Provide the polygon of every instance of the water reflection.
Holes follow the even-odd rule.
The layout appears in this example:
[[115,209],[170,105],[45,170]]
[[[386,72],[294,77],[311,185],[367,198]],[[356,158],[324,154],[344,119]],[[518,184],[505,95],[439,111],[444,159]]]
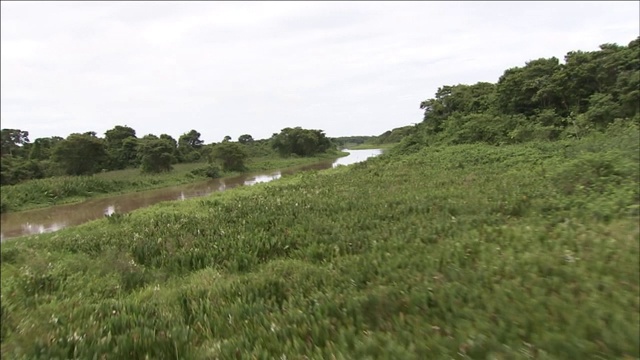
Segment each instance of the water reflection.
[[[57,231],[65,227],[66,227],[66,223],[62,222],[55,222],[48,224],[32,224],[28,222],[21,225],[22,235],[32,235],[45,233]],[[3,240],[5,239],[4,233],[0,233],[0,239]]]
[[281,173],[279,170],[278,172],[268,175],[258,175],[254,177],[247,180],[245,180],[244,185],[253,185],[259,183],[269,182],[270,181],[279,179],[281,177]]
[[115,213],[115,207],[114,205],[110,205],[105,209],[104,214],[107,216],[109,216]]
[[364,161],[370,157],[377,156],[381,154],[383,150],[377,149],[372,149],[370,150],[346,150],[350,152],[350,155],[346,157],[340,158],[333,162],[332,167],[335,168],[339,166],[345,166]]
[[322,170],[363,161],[370,157],[379,155],[382,151],[377,150],[344,150],[351,154],[335,161],[330,161],[269,172],[254,174],[244,174],[239,176],[222,179],[215,179],[203,182],[140,192],[126,194],[104,198],[89,200],[81,203],[56,206],[47,208],[1,215],[1,224],[0,241],[24,235],[31,235],[57,231],[65,227],[77,225],[109,215],[116,213],[125,213],[164,201],[184,200],[195,197],[204,196],[216,191],[224,191],[239,186],[249,186],[279,179],[284,175],[288,175],[307,170]]

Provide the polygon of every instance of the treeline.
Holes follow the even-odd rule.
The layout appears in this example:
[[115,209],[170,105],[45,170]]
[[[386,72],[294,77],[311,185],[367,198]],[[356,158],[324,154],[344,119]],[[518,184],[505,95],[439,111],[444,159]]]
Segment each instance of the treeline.
[[332,138],[331,140],[338,146],[345,148],[365,144],[369,144],[378,145],[399,143],[404,137],[413,133],[414,129],[413,125],[405,126],[386,131],[378,136],[349,136]]
[[413,133],[414,129],[414,125],[409,125],[407,126],[399,127],[385,132],[371,140],[373,144],[388,144],[397,143],[401,141],[405,137]]
[[77,133],[71,134],[67,138],[57,137],[38,138],[30,143],[28,131],[17,129],[2,129],[0,135],[1,139],[0,150],[1,154],[0,185],[13,185],[25,180],[64,175],[90,175],[98,172],[131,168],[140,168],[142,172],[151,173],[171,171],[174,164],[179,163],[206,162],[232,171],[244,169],[243,161],[250,157],[268,156],[277,154],[281,156],[311,156],[325,152],[335,146],[321,130],[303,129],[299,127],[282,129],[280,133],[274,133],[270,139],[256,140],[249,134],[241,135],[235,143],[228,135],[219,143],[204,144],[198,131],[192,130],[180,136],[177,140],[165,133],[158,136],[151,134],[138,138],[134,128],[118,125],[100,137],[95,132]]
[[533,140],[555,140],[563,138],[579,138],[594,130],[602,130],[618,119],[639,122],[640,116],[640,36],[625,46],[604,43],[597,51],[572,51],[566,54],[563,64],[555,57],[533,60],[520,67],[516,67],[506,70],[496,83],[481,82],[471,85],[450,85],[439,88],[434,97],[420,103],[420,108],[425,110],[423,120],[402,143],[398,150],[406,152],[431,144],[487,143],[496,145],[525,142]]
[[360,145],[365,143],[369,143],[377,137],[374,136],[347,136],[343,137],[336,137],[331,139],[336,145],[342,148],[346,148],[350,146]]

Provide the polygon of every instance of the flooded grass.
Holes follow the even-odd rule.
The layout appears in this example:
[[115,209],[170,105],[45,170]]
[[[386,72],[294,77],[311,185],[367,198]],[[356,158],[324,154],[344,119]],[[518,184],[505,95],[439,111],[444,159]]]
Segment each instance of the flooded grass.
[[612,138],[590,138],[577,141],[497,147],[474,145],[427,148],[407,156],[387,154],[353,166],[289,176],[277,182],[236,189],[188,201],[163,203],[125,215],[117,215],[73,228],[3,243],[1,248],[2,292],[2,358],[209,359],[250,358],[306,359],[558,359],[637,358],[640,354],[639,225],[638,132]]

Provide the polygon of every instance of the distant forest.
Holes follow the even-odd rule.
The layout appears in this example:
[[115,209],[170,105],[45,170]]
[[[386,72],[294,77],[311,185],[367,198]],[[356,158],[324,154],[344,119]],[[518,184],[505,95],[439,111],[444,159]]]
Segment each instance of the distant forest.
[[204,144],[198,131],[192,130],[181,135],[177,140],[165,133],[158,136],[151,134],[138,138],[135,129],[128,126],[117,125],[100,137],[94,132],[74,133],[65,138],[59,137],[38,138],[30,143],[27,132],[19,129],[1,129],[1,158],[0,185],[12,185],[26,180],[65,175],[89,175],[99,172],[129,168],[140,168],[142,172],[153,173],[172,171],[172,164],[199,162],[219,163],[224,170],[242,170],[244,160],[249,157],[272,156],[313,156],[334,148],[334,144],[326,136],[322,130],[304,129],[299,127],[282,129],[280,133],[274,133],[270,139],[256,140],[249,134],[240,135],[235,143],[229,135],[219,143]]

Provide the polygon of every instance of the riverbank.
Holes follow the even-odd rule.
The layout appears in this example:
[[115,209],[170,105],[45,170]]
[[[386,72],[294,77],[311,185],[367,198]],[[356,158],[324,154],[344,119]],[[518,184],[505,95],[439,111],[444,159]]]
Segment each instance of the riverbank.
[[[139,169],[127,169],[96,174],[92,176],[73,176],[58,177],[28,181],[17,185],[3,186],[0,192],[1,200],[0,205],[3,212],[15,212],[85,201],[91,199],[186,184],[206,180],[205,176],[193,171],[207,166],[207,163],[191,163],[189,164],[175,164],[173,172],[157,174],[142,174]],[[221,172],[220,177],[223,178],[257,171],[274,170],[332,160],[348,155],[345,151],[338,151],[311,157],[293,157],[283,158],[276,156],[249,158],[245,164],[248,169],[244,172]]]
[[350,146],[349,149],[358,150],[374,149],[378,149],[387,150],[392,148],[399,143],[372,144],[370,143],[362,143],[364,144],[353,145],[355,146]]
[[2,292],[2,356],[8,358],[160,358],[170,353],[185,359],[246,358],[381,358],[404,359],[449,358],[592,358],[638,358],[640,349],[639,254],[638,131],[612,136],[595,136],[575,141],[502,146],[462,145],[425,148],[409,155],[387,154],[353,166],[299,174],[276,181],[180,202],[168,202],[61,231],[3,243],[1,250]]

